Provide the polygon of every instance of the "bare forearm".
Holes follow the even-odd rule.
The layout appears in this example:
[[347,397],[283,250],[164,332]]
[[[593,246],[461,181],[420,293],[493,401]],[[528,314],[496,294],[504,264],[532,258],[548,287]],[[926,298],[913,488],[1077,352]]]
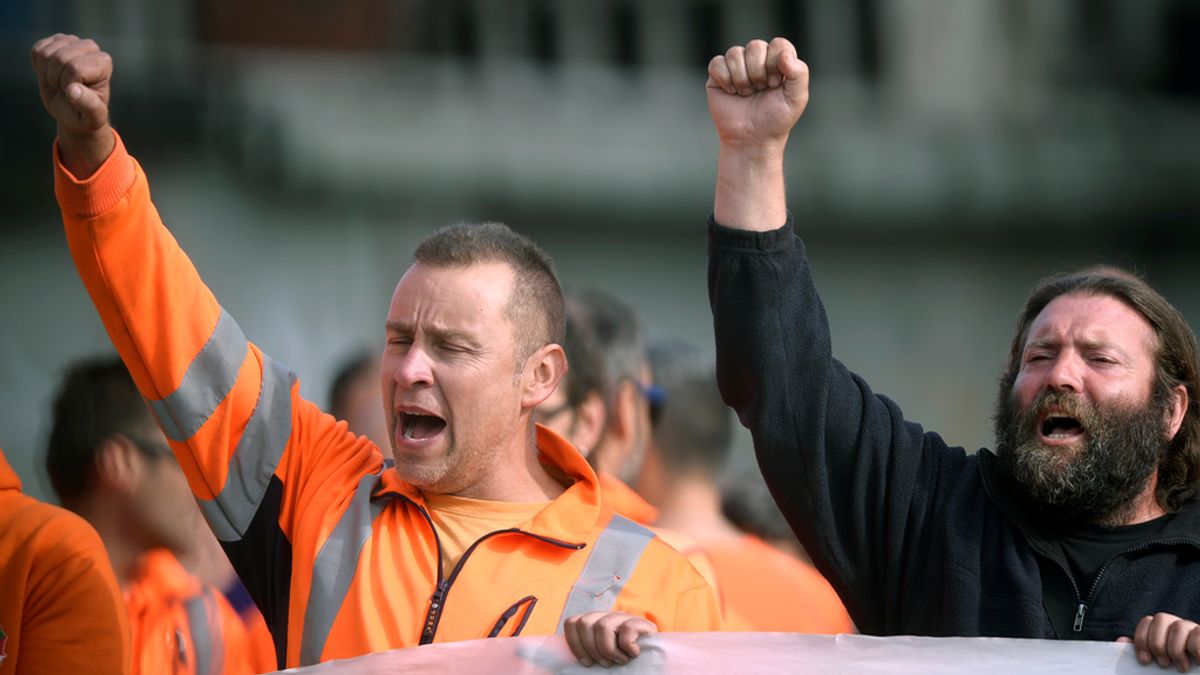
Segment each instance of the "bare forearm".
[[783,167],[783,147],[733,147],[723,143],[720,148],[714,206],[714,216],[717,222],[726,227],[756,231],[769,231],[783,226],[787,217],[786,190]]

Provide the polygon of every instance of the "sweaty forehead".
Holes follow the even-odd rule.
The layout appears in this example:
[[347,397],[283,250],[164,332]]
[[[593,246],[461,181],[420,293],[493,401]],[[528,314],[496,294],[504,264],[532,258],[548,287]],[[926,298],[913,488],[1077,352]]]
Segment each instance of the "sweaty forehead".
[[1067,294],[1055,298],[1040,312],[1031,325],[1026,341],[1026,346],[1041,343],[1070,343],[1101,346],[1108,345],[1117,347],[1132,353],[1141,350],[1148,354],[1153,352],[1157,344],[1157,339],[1152,326],[1145,317],[1121,300],[1108,295],[1088,294]]

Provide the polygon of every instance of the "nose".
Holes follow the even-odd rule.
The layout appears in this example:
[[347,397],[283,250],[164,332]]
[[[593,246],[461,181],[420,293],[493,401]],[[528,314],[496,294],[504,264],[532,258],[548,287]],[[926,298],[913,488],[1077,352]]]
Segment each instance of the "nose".
[[405,353],[398,355],[394,365],[392,376],[395,382],[402,387],[409,388],[432,384],[433,378],[430,360],[425,352],[414,345],[409,347]]
[[1064,352],[1056,356],[1047,373],[1046,382],[1047,388],[1056,391],[1067,391],[1079,393],[1082,389],[1082,364],[1080,359],[1072,353]]

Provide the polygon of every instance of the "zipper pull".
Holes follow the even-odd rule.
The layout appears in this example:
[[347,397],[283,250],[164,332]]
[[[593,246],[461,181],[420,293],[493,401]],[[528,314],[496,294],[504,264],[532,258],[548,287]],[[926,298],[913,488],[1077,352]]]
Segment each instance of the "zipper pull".
[[431,598],[430,608],[427,614],[422,637],[421,643],[426,644],[432,641],[434,633],[434,628],[441,609],[444,598],[449,585],[448,580],[442,580],[438,585],[434,593]]
[[1073,630],[1075,632],[1081,632],[1087,607],[1085,603],[1080,603],[1078,606],[1074,621]]

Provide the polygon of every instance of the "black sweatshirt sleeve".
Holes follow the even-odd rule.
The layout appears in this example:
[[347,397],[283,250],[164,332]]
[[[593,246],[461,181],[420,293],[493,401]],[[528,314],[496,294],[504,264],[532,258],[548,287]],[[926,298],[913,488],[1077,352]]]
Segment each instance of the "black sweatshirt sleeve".
[[757,233],[727,229],[709,220],[709,295],[714,318],[719,386],[723,397],[752,434],[760,468],[785,517],[821,571],[836,588],[861,631],[877,635],[900,632],[906,608],[929,600],[917,597],[924,568],[931,566],[928,519],[935,503],[939,479],[950,475],[948,463],[961,465],[963,452],[948,453],[941,439],[904,420],[896,404],[872,393],[866,383],[832,357],[827,319],[811,277],[803,243],[795,235],[790,221],[779,230]]

